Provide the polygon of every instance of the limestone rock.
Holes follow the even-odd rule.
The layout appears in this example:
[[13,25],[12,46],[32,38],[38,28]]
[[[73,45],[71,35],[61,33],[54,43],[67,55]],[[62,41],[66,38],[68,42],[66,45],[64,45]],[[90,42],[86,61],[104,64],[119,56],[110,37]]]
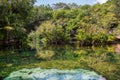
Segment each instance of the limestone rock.
[[12,72],[9,76],[4,79],[5,80],[107,80],[93,71],[85,70],[81,69],[69,70],[63,70],[51,69],[47,69],[35,68],[33,69],[24,69],[17,71]]

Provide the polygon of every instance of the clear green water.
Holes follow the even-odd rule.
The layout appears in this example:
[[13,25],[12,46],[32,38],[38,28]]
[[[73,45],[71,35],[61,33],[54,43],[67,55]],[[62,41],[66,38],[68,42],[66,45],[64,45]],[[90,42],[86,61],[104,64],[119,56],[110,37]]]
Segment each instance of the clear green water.
[[116,44],[114,45],[108,46],[90,47],[84,47],[66,46],[56,46],[44,47],[40,47],[36,50],[38,51],[34,51],[28,50],[30,51],[20,50],[13,50],[15,49],[7,50],[1,50],[0,53],[0,77],[4,77],[8,76],[11,72],[24,68],[33,68],[40,67],[46,69],[57,69],[66,70],[73,69],[77,69],[81,68],[89,70],[93,70],[99,74],[104,76],[107,80],[120,80],[120,44]]

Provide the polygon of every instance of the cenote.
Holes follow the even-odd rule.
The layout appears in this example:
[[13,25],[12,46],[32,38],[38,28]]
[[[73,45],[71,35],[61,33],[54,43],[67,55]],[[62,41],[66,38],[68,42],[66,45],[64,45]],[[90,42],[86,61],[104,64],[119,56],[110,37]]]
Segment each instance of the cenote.
[[108,80],[119,80],[120,78],[120,44],[114,44],[116,45],[103,46],[99,46],[83,47],[79,47],[67,45],[63,46],[58,46],[40,47],[36,49],[38,50],[19,50],[15,49],[7,50],[1,50],[0,53],[0,78],[2,79],[8,76],[11,72],[19,70],[25,68],[29,69],[33,68],[37,68],[39,67],[43,69],[53,69],[66,70],[83,69],[87,70],[94,71],[100,75],[101,75],[107,79]]

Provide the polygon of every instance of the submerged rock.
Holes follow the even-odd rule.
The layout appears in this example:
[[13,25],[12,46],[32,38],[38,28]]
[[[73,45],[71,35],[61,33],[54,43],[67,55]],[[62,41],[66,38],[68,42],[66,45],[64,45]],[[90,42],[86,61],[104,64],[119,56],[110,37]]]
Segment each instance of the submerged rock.
[[104,78],[100,75],[99,75],[93,71],[84,70],[82,69],[68,70],[63,70],[51,69],[47,69],[36,68],[32,69],[24,69],[17,71],[12,72],[9,76],[4,79],[5,80],[107,80]]

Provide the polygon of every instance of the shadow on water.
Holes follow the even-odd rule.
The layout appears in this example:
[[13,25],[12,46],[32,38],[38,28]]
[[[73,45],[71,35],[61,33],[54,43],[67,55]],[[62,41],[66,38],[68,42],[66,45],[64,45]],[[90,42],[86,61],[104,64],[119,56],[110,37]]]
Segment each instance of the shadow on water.
[[0,53],[0,76],[1,78],[6,76],[13,71],[15,71],[24,68],[33,68],[37,67],[46,68],[66,69],[77,69],[82,68],[90,70],[93,70],[104,76],[109,80],[116,80],[120,79],[120,59],[120,44],[113,44],[115,45],[107,46],[100,46],[94,47],[96,46],[88,47],[77,47],[68,45],[64,46],[56,46],[42,47],[38,47],[35,52],[35,50],[15,50],[14,49],[8,50],[1,50]]

